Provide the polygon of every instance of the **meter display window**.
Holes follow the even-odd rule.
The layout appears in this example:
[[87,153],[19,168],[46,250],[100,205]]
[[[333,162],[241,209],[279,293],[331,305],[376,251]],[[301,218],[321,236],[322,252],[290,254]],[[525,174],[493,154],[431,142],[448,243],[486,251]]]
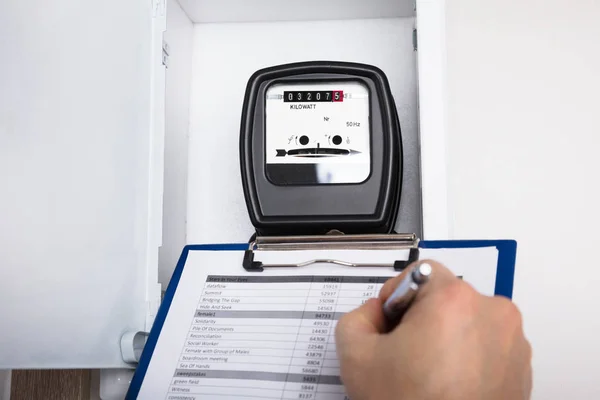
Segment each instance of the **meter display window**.
[[344,184],[359,184],[368,179],[371,172],[369,88],[359,81],[332,81],[334,82],[296,83],[274,83],[267,89],[265,103],[265,164],[267,178],[275,185]]

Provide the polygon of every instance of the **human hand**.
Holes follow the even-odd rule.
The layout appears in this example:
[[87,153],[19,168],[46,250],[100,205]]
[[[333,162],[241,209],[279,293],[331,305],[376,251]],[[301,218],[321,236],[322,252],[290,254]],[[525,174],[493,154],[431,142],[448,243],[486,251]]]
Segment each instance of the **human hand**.
[[532,383],[531,348],[523,333],[521,316],[516,306],[508,298],[483,296],[439,263],[427,261],[434,268],[429,282],[422,287],[399,325],[390,331],[382,310],[383,304],[412,267],[407,268],[401,275],[386,282],[377,298],[370,300],[359,308],[342,316],[336,328],[336,344],[342,379],[351,400],[429,400],[505,400],[524,400],[530,397]]

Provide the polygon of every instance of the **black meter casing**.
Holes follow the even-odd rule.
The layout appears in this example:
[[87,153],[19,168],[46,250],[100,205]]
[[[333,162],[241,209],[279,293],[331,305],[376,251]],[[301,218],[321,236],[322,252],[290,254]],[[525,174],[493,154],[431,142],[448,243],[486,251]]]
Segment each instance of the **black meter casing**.
[[[402,141],[400,125],[395,104],[387,78],[379,68],[365,64],[331,61],[313,61],[279,65],[259,70],[252,75],[247,84],[241,118],[240,143],[240,160],[242,184],[250,219],[258,235],[264,236],[303,235],[320,235],[335,231],[350,234],[377,234],[393,232],[400,204],[402,181]],[[275,181],[267,174],[266,151],[266,94],[269,86],[280,83],[291,84],[309,82],[337,82],[358,81],[367,88],[369,93],[370,171],[368,177],[363,181],[355,183],[338,183],[328,184]],[[295,126],[289,126],[290,133],[294,133]],[[293,170],[300,166],[287,166]]]

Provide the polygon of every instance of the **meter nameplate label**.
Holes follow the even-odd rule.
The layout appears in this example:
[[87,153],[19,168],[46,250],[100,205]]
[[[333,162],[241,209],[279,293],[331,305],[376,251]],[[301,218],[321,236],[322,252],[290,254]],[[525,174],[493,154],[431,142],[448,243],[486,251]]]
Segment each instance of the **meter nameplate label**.
[[298,165],[300,172],[312,164],[314,173],[318,176],[317,183],[359,183],[365,181],[370,175],[371,158],[370,139],[370,108],[369,89],[363,84],[356,81],[337,81],[339,82],[311,83],[275,84],[269,87],[266,93],[265,159],[269,167]]

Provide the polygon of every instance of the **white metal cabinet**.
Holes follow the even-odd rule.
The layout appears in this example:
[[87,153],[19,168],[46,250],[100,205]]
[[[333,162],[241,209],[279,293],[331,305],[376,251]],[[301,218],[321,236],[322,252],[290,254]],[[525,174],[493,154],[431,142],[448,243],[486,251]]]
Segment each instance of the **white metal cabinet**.
[[160,41],[154,48],[154,29],[160,30],[162,16],[154,20],[152,2],[144,0],[68,1],[47,2],[39,0],[24,2],[11,0],[0,3],[0,37],[3,60],[0,66],[0,317],[3,327],[0,336],[0,368],[20,368],[81,367],[110,368],[126,366],[121,357],[120,340],[123,333],[148,329],[160,298],[156,265],[161,230],[162,154],[163,133],[161,127],[162,103],[155,101],[155,84],[165,80],[160,61]]
[[[20,2],[13,0],[0,4],[0,38],[6,59],[0,66],[0,319],[5,327],[0,335],[0,368],[80,367],[93,368],[128,367],[122,360],[120,339],[124,333],[149,330],[159,301],[158,258],[163,222],[177,233],[178,240],[166,240],[160,265],[164,283],[184,242],[241,240],[251,230],[243,203],[236,161],[226,163],[201,143],[219,136],[228,147],[237,142],[240,109],[245,82],[255,67],[292,60],[290,49],[265,47],[273,42],[259,40],[278,33],[276,28],[288,23],[299,29],[316,29],[339,36],[339,48],[330,40],[311,40],[307,49],[301,43],[279,42],[279,46],[297,46],[298,57],[341,58],[363,62],[383,63],[397,93],[406,89],[405,75],[394,68],[397,60],[408,66],[402,55],[385,56],[401,48],[415,63],[408,85],[414,87],[414,109],[399,109],[401,115],[415,115],[409,122],[420,132],[423,226],[425,238],[446,238],[447,232],[445,161],[444,0],[392,1],[323,1],[283,2],[272,0],[180,0],[195,27],[171,38],[193,44],[189,58],[174,56],[181,43],[172,42],[162,51],[162,32],[166,26],[164,12],[180,4],[146,0],[84,2],[71,0]],[[183,116],[166,116],[183,119],[166,136],[168,152],[163,166],[165,102],[179,102],[189,109],[189,127]],[[237,39],[243,46],[256,45],[256,61],[216,53],[233,50]],[[363,29],[349,43],[334,28]],[[163,55],[170,66],[166,71],[167,84],[192,90],[167,90],[165,99]],[[219,79],[228,79],[230,93],[219,93]],[[176,158],[188,148],[186,170]],[[418,52],[413,53],[413,28],[417,28]],[[360,37],[382,39],[365,47]],[[189,80],[168,73],[189,70]],[[246,34],[259,39],[253,44],[243,41]],[[188,68],[178,68],[173,62],[190,62]],[[167,190],[163,210],[163,172]],[[209,102],[202,92],[207,90],[215,100]],[[184,194],[188,202],[175,201]],[[411,29],[397,28],[410,23]],[[231,151],[237,157],[237,144]],[[363,49],[354,56],[352,49]],[[223,104],[219,99],[233,99]]]

